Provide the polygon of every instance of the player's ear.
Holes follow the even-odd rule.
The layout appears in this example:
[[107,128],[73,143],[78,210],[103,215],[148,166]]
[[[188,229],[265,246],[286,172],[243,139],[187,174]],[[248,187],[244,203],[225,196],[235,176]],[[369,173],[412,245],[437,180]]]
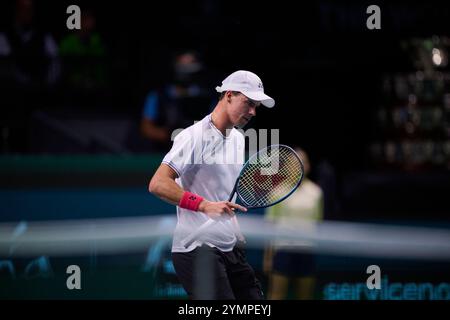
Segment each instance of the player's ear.
[[231,103],[232,95],[233,97],[233,92],[231,91],[226,91],[225,97],[226,95],[226,101],[229,103]]

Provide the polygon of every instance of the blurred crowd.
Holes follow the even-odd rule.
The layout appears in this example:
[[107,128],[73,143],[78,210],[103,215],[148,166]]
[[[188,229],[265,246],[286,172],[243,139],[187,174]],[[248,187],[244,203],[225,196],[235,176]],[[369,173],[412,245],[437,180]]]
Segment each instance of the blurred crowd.
[[[2,153],[25,153],[33,151],[31,135],[33,131],[34,123],[39,122],[39,117],[36,117],[40,110],[51,109],[57,104],[60,112],[66,107],[76,104],[76,97],[97,93],[106,88],[108,80],[107,51],[104,41],[96,28],[96,20],[95,13],[89,9],[82,11],[81,20],[81,29],[67,32],[59,37],[45,28],[41,22],[44,17],[38,15],[36,2],[32,0],[17,0],[11,3],[9,20],[0,30],[0,86],[2,90],[1,128],[2,132]],[[54,120],[53,125],[59,124]]]
[[[129,58],[127,51],[134,51],[134,58],[139,51],[130,47],[123,33],[102,32],[97,17],[96,9],[86,4],[81,7],[80,29],[52,31],[45,22],[45,12],[38,10],[38,3],[33,0],[15,0],[6,8],[10,11],[0,28],[0,86],[2,93],[2,104],[0,120],[1,136],[0,152],[4,154],[18,153],[120,153],[166,151],[171,141],[171,132],[203,117],[210,109],[215,98],[205,87],[213,88],[214,84],[209,78],[200,51],[182,46],[172,49],[150,67],[159,68],[158,74],[165,76],[155,81],[154,77],[149,80],[139,74],[141,65]],[[152,60],[151,55],[142,60]]]

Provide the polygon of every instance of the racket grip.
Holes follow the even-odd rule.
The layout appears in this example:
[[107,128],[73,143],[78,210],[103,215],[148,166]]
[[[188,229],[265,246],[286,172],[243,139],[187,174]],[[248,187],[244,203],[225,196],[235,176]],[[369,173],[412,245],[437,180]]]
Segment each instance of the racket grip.
[[185,248],[189,247],[195,239],[197,239],[200,234],[204,232],[206,228],[217,222],[214,220],[210,219],[204,223],[197,229],[192,233],[182,240],[181,243]]

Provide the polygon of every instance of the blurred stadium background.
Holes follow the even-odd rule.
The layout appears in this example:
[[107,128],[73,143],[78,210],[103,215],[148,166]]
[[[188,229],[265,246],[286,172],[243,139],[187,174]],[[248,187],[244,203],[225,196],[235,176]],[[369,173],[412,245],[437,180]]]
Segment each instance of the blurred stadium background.
[[[450,189],[450,75],[448,61],[450,46],[450,7],[444,2],[389,1],[377,3],[381,9],[381,30],[367,30],[366,25],[368,2],[318,0],[306,3],[242,1],[157,1],[146,5],[142,2],[72,1],[3,1],[0,5],[0,223],[16,224],[14,236],[19,238],[27,232],[27,225],[36,221],[114,218],[175,214],[175,208],[148,194],[147,183],[162,159],[164,148],[156,150],[141,135],[139,128],[147,93],[170,81],[171,62],[175,53],[187,49],[199,52],[205,65],[207,84],[212,92],[227,74],[238,69],[247,69],[261,75],[267,92],[277,100],[276,109],[260,111],[253,124],[255,128],[279,128],[281,143],[300,145],[308,151],[312,165],[311,178],[323,188],[325,197],[324,219],[328,221],[348,221],[450,229],[448,194]],[[0,258],[0,298],[5,299],[83,298],[168,299],[185,297],[174,275],[169,253],[171,236],[150,240],[147,249],[127,254],[96,254],[94,243],[91,253],[75,256],[16,256],[13,248]],[[421,298],[450,299],[450,265],[448,259],[424,261],[323,254],[319,256],[317,299],[326,299],[330,283],[365,283],[367,265],[378,264],[390,283],[413,283],[443,288],[439,296],[429,292]],[[63,43],[74,31],[67,30],[67,8],[72,3],[93,14],[97,52],[66,54],[71,47]],[[32,28],[41,37],[28,47],[21,47],[11,31],[31,10],[35,13]],[[65,269],[70,264],[81,265],[83,290],[67,290]],[[262,271],[262,248],[249,248],[249,260],[266,286],[266,278]],[[15,14],[20,7],[23,16]],[[48,36],[56,46],[49,45]]]

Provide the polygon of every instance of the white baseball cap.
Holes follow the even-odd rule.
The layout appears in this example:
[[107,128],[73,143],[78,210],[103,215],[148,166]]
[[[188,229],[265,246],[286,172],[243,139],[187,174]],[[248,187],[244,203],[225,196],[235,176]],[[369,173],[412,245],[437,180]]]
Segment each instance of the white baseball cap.
[[216,86],[216,92],[235,91],[240,92],[249,98],[256,101],[260,101],[265,107],[272,108],[275,104],[275,100],[264,93],[263,85],[261,79],[255,74],[249,71],[240,70],[231,74],[226,78],[222,82],[222,86]]

